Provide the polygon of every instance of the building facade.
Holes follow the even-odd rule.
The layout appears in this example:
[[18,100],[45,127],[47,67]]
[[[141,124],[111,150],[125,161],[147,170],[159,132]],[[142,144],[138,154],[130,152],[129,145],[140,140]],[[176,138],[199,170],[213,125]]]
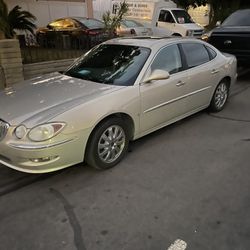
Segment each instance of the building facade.
[[45,26],[51,21],[61,17],[72,16],[82,16],[87,17],[85,16],[91,17],[93,14],[92,4],[92,0],[6,0],[7,4],[10,9],[17,5],[19,5],[24,10],[31,12],[37,19],[37,23],[36,23],[38,27]]

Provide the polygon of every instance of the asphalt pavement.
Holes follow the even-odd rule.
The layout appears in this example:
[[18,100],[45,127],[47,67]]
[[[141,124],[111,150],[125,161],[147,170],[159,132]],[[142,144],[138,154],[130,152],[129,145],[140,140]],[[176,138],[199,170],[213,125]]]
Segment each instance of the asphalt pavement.
[[24,174],[0,165],[0,249],[7,250],[133,250],[185,250],[250,250],[250,111],[250,72],[241,72],[238,82],[232,89],[230,100],[222,112],[214,114],[203,111],[131,143],[129,154],[117,167],[107,171],[97,171],[81,164],[51,174],[37,175]]

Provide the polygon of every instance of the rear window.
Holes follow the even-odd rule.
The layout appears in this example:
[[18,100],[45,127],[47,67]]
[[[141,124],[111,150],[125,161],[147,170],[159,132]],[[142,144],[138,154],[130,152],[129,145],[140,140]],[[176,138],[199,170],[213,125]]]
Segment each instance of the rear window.
[[95,19],[79,18],[77,18],[77,20],[89,29],[97,29],[104,28],[104,24],[100,21]]
[[222,26],[250,26],[250,9],[245,9],[247,10],[243,10],[237,11],[232,14],[223,22]]

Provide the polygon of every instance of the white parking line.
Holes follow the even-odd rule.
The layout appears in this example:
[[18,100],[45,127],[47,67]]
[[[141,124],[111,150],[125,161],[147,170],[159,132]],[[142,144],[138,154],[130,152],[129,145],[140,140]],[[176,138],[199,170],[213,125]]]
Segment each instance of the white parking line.
[[174,243],[170,245],[170,247],[166,250],[185,250],[187,246],[187,243],[185,241],[178,239],[174,242]]

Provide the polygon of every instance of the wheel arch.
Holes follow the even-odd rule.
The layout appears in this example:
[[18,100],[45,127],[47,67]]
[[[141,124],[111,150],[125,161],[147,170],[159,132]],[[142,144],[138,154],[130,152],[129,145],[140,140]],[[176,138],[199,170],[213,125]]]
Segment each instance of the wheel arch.
[[224,102],[222,109],[221,107],[221,109],[217,109],[217,111],[214,107],[213,100],[217,87],[223,82],[227,85],[228,89],[228,94],[229,96],[231,82],[231,78],[230,76],[226,76],[222,78],[215,87],[213,91],[213,93],[211,97],[209,107],[208,105],[208,110],[212,111],[213,112],[218,112],[222,110],[225,104]]
[[183,36],[179,33],[173,33],[172,36],[178,37],[182,37]]
[[212,99],[215,91],[217,87],[222,81],[226,81],[228,84],[229,89],[230,89],[231,83],[231,77],[230,76],[226,76],[222,78],[217,84],[214,88],[212,94],[211,98],[210,99],[210,103]]
[[229,85],[230,88],[231,84],[231,77],[229,76],[227,76],[222,79],[221,80],[218,84],[223,81],[226,81]]
[[129,115],[125,113],[121,112],[117,112],[117,113],[110,114],[107,116],[103,118],[95,125],[90,134],[87,141],[85,149],[85,153],[84,154],[86,158],[86,153],[90,142],[93,135],[97,128],[101,126],[101,124],[107,120],[111,119],[112,118],[119,118],[123,120],[128,128],[129,138],[130,141],[133,138],[135,130],[135,126],[133,118]]

